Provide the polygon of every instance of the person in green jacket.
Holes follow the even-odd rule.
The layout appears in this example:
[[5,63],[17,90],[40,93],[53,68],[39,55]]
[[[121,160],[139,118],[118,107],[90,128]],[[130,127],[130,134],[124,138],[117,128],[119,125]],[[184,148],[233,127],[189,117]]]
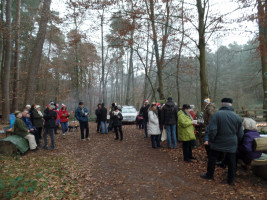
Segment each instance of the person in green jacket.
[[183,109],[178,112],[178,140],[183,142],[183,153],[184,161],[187,162],[193,162],[190,160],[195,159],[192,155],[192,151],[191,142],[196,139],[194,132],[194,129],[193,124],[197,124],[197,120],[193,120],[190,114],[189,113],[190,108],[191,108],[189,104],[184,104],[183,107]]
[[13,126],[13,130],[14,134],[24,138],[29,141],[29,144],[30,150],[34,150],[37,149],[37,146],[34,135],[30,134],[28,129],[26,125],[21,118],[22,118],[22,113],[19,111],[17,111],[13,114],[15,114],[16,118],[15,122]]

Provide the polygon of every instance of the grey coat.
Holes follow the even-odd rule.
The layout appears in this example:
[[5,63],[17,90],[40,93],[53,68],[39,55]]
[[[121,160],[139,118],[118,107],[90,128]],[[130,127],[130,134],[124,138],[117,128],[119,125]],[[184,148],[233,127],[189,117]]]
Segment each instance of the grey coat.
[[209,144],[211,149],[222,152],[234,153],[237,151],[238,143],[240,143],[244,134],[243,131],[242,121],[240,117],[235,113],[233,108],[229,106],[222,106],[219,111],[218,111],[213,115],[209,124],[209,134],[208,132],[209,140]]

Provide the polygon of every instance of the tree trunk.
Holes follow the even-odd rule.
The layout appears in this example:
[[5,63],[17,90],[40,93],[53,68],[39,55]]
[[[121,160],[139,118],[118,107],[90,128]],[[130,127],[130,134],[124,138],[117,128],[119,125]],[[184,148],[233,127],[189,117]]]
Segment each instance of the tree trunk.
[[[0,73],[2,78],[2,68],[3,64],[2,66],[3,57],[4,53],[2,52],[4,51],[3,40],[4,34],[2,29],[0,29]],[[1,10],[0,23],[0,27],[4,27],[4,18],[3,14],[5,10],[4,8],[5,6],[5,0],[1,0]]]
[[106,102],[105,93],[105,85],[104,81],[105,71],[104,54],[104,35],[103,31],[104,15],[104,8],[101,16],[101,58],[102,74],[101,80],[102,84],[101,82],[102,88],[102,102],[105,103],[106,103],[105,100]]
[[38,71],[41,59],[43,46],[45,39],[46,32],[48,20],[50,15],[50,10],[51,0],[45,0],[44,3],[41,14],[41,18],[39,26],[39,30],[37,36],[34,46],[32,56],[29,67],[28,72],[28,76],[26,90],[26,95],[24,104],[35,103],[35,96],[36,80],[36,76],[38,73]]
[[201,96],[201,108],[203,111],[204,107],[204,99],[209,97],[208,91],[208,85],[206,71],[206,57],[205,52],[206,48],[205,39],[205,24],[204,20],[205,12],[205,7],[206,6],[202,7],[202,0],[195,0],[197,1],[197,5],[199,21],[198,28],[199,40],[198,47],[200,55],[198,57],[200,65],[200,78]]
[[2,121],[3,123],[7,123],[9,119],[10,107],[10,100],[9,95],[10,89],[9,91],[10,75],[11,55],[12,42],[11,39],[11,7],[12,3],[11,0],[7,0],[6,3],[6,17],[5,36],[5,43],[6,41],[5,50],[5,56],[3,73],[2,82]]
[[14,72],[14,77],[13,94],[12,111],[13,112],[16,110],[18,110],[18,97],[19,79],[19,65],[20,47],[20,42],[19,38],[20,32],[20,16],[21,0],[17,0],[16,11],[16,22],[15,39],[15,55]]

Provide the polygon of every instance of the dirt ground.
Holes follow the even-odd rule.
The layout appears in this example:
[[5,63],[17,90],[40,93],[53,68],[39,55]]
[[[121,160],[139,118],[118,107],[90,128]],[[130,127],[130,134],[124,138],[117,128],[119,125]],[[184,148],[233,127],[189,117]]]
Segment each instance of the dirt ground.
[[182,148],[180,142],[177,149],[168,150],[166,142],[163,143],[163,148],[155,149],[151,148],[151,142],[149,138],[144,138],[144,131],[137,129],[135,125],[127,125],[123,126],[124,137],[123,141],[114,140],[114,133],[102,134],[96,132],[96,123],[90,123],[90,141],[80,141],[80,131],[69,132],[64,138],[61,134],[57,134],[55,142],[56,146],[55,150],[51,151],[41,149],[36,152],[29,152],[24,155],[22,159],[32,159],[35,157],[60,157],[71,161],[72,165],[70,166],[68,176],[75,181],[76,189],[79,194],[77,199],[178,199],[187,200],[196,199],[200,200],[213,199],[267,199],[267,182],[253,175],[251,171],[245,171],[239,170],[237,174],[235,186],[230,186],[226,183],[227,171],[216,167],[215,177],[215,181],[201,179],[199,175],[206,172],[207,160],[203,146],[193,149],[193,155],[198,159],[192,163],[184,163],[182,157]]

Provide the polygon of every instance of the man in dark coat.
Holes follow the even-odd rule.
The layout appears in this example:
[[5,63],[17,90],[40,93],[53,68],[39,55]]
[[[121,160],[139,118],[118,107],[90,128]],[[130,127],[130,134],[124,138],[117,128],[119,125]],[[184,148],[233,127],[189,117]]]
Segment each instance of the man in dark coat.
[[107,118],[107,109],[105,107],[104,103],[102,103],[101,108],[101,133],[103,134],[107,133],[106,134],[108,133]]
[[177,114],[178,110],[177,106],[175,106],[174,102],[173,102],[171,97],[169,97],[165,105],[162,110],[162,117],[161,115],[162,124],[165,126],[167,134],[168,144],[168,148],[172,148],[171,147],[173,141],[173,148],[177,148],[176,128],[177,120]]
[[236,169],[236,154],[238,143],[240,143],[244,134],[243,131],[242,120],[234,111],[232,106],[233,100],[229,98],[225,98],[221,100],[223,106],[213,115],[209,124],[209,129],[208,136],[209,138],[210,152],[208,156],[208,165],[206,174],[201,175],[202,178],[209,179],[213,179],[214,172],[215,170],[216,160],[222,152],[226,154],[226,158],[228,162],[228,185],[234,185],[234,181]]
[[[53,150],[55,148],[54,133],[56,125],[56,123],[57,113],[52,109],[55,109],[55,106],[50,104],[48,107],[48,108],[44,114],[45,126],[45,130],[43,136],[44,140],[44,144],[45,143],[43,147],[44,149]],[[47,134],[49,134],[51,139],[51,147],[48,147]]]
[[143,116],[143,125],[145,133],[145,138],[149,137],[148,136],[147,130],[148,114],[148,110],[150,106],[148,103],[148,100],[145,100],[143,107],[141,108],[139,113]]
[[116,137],[115,140],[118,140],[119,138],[118,131],[119,129],[120,135],[120,140],[123,140],[122,124],[123,117],[121,112],[119,110],[117,106],[116,107],[115,105],[114,110],[111,114],[110,116],[113,121],[113,125],[115,130]]
[[101,104],[98,104],[98,106],[96,110],[95,109],[95,114],[97,118],[96,120],[97,124],[97,132],[99,133],[100,132],[101,120]]
[[[81,133],[81,140],[84,141],[85,139],[89,140],[89,129],[88,120],[89,122],[88,117],[89,113],[86,107],[85,108],[83,102],[79,102],[79,105],[75,112],[75,116],[78,121],[79,121]],[[86,135],[84,139],[84,136],[84,129],[86,129]]]
[[113,119],[111,117],[113,111],[115,111],[116,104],[114,103],[112,103],[111,106],[110,113],[109,111],[110,118],[109,122],[108,131],[112,131],[112,130],[114,127],[113,123]]

